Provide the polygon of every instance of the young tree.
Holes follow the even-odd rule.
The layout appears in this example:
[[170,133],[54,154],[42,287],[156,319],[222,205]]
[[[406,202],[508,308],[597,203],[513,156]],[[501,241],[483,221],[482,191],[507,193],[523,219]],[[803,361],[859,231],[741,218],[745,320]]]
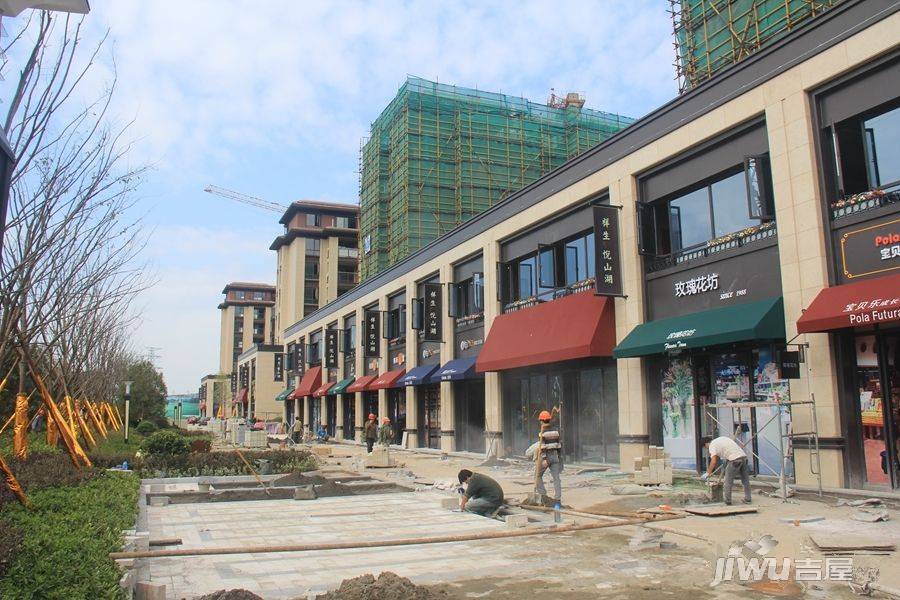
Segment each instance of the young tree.
[[161,419],[165,417],[167,390],[162,374],[158,372],[148,360],[140,360],[129,365],[127,369],[127,379],[133,382],[131,386],[130,411],[130,421],[133,426],[143,420]]

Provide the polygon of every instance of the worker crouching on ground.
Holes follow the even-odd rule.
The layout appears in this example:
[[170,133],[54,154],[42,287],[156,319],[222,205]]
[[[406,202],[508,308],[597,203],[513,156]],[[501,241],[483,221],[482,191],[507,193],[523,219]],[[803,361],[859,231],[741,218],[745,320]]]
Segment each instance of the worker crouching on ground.
[[553,481],[554,495],[551,501],[554,505],[561,502],[561,473],[563,469],[563,465],[560,434],[558,428],[551,426],[551,412],[544,410],[539,415],[539,420],[541,424],[540,443],[541,458],[535,491],[540,494],[543,499],[546,495],[546,490],[543,479],[544,473],[549,470]]
[[735,477],[740,476],[745,495],[744,504],[750,504],[752,500],[749,477],[749,468],[747,456],[743,449],[732,439],[726,436],[722,436],[711,440],[708,438],[703,442],[710,455],[710,463],[706,472],[701,477],[705,482],[719,465],[720,460],[725,461],[724,482],[723,494],[726,505],[732,505],[732,490]]
[[378,428],[376,420],[376,415],[370,413],[364,427],[364,437],[367,447],[367,452],[371,453],[378,435]]
[[504,502],[503,490],[497,481],[485,475],[473,472],[467,469],[461,469],[458,474],[459,483],[467,486],[460,502],[460,509],[465,511],[484,516],[492,516],[497,512]]
[[329,437],[325,424],[320,424],[317,430],[316,435],[316,441],[320,443],[324,443],[328,441]]
[[381,445],[388,446],[392,443],[394,435],[390,419],[387,417],[385,417],[379,432],[379,442]]

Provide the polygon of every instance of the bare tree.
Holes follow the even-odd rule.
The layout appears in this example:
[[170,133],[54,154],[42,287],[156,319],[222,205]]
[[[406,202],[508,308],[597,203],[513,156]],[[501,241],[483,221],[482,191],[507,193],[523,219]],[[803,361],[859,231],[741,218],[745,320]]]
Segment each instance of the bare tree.
[[[66,15],[34,11],[3,49],[6,57],[21,57],[22,66],[10,97],[4,127],[17,161],[13,174],[5,245],[0,268],[0,365],[9,365],[27,348],[30,359],[38,364],[48,388],[57,397],[65,395],[110,399],[130,357],[128,332],[136,317],[133,305],[136,295],[153,283],[144,274],[145,267],[139,259],[145,242],[140,218],[135,216],[133,193],[141,183],[146,167],[130,167],[127,159],[132,145],[123,138],[129,126],[111,126],[108,112],[116,87],[116,76],[88,102],[82,101],[87,78],[107,44],[107,35],[87,48],[82,39],[82,21]],[[20,386],[24,385],[24,373],[20,373]]]

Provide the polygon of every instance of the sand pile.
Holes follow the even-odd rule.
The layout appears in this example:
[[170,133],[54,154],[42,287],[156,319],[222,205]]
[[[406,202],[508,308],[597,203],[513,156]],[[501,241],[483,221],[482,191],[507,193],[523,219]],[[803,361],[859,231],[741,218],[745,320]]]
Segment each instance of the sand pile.
[[196,600],[264,600],[263,598],[245,589],[238,589],[226,590],[222,589],[197,598]]
[[409,579],[401,577],[391,572],[382,572],[376,580],[371,574],[344,580],[339,588],[324,595],[317,600],[444,600],[449,598],[446,592],[413,584]]

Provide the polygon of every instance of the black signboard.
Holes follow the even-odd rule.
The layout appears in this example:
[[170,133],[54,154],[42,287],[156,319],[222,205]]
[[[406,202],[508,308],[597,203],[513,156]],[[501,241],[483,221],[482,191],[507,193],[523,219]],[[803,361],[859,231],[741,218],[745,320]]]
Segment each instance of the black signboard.
[[607,205],[597,205],[593,207],[595,248],[595,294],[606,296],[623,296],[623,287],[619,243],[619,207]]
[[240,385],[243,389],[249,386],[249,370],[246,365],[239,367],[240,373]]
[[305,371],[305,361],[304,350],[305,346],[302,339],[297,341],[295,345],[295,360],[294,358],[295,371],[299,374],[303,374]]
[[338,331],[335,329],[327,329],[325,332],[325,354],[324,361],[326,369],[337,368],[338,364]]
[[424,317],[424,341],[442,341],[442,285],[439,283],[423,283]]
[[237,373],[232,371],[231,376],[231,390],[233,396],[237,393]]
[[777,362],[780,379],[801,379],[800,368],[801,360],[799,351],[790,351],[782,350],[777,353]]
[[843,227],[834,232],[841,284],[866,278],[885,276],[900,271],[900,218],[894,213],[881,219],[859,223]]
[[285,354],[281,353],[274,353],[274,381],[281,382],[284,380],[284,364]]
[[379,311],[375,310],[365,310],[364,337],[364,357],[368,358],[380,356],[380,319],[381,315]]

